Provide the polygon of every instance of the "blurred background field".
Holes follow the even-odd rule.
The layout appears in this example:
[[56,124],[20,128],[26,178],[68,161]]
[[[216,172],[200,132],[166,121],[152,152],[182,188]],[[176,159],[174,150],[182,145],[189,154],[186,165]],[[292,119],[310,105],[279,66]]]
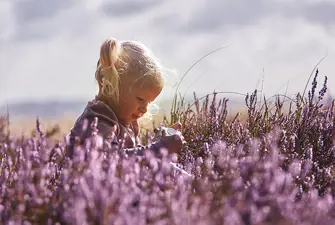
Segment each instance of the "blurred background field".
[[[10,130],[13,135],[29,135],[36,130],[36,119],[39,118],[41,128],[46,131],[55,128],[59,130],[52,138],[56,140],[63,140],[65,135],[69,133],[76,119],[84,109],[87,103],[84,101],[77,101],[68,102],[56,101],[54,102],[34,102],[26,103],[28,102],[4,105],[0,108],[0,115],[6,116],[9,115],[9,120]],[[160,101],[155,104],[158,109],[157,114],[152,115],[151,119],[144,118],[139,120],[141,128],[152,130],[152,128],[162,122],[165,115],[169,120],[173,95],[171,98],[164,101]],[[243,97],[235,97],[229,96],[232,98],[228,101],[229,117],[235,116],[237,112],[243,112],[246,108]],[[190,97],[186,99],[186,103],[191,103],[195,100]],[[218,98],[228,97],[225,95],[218,95]]]

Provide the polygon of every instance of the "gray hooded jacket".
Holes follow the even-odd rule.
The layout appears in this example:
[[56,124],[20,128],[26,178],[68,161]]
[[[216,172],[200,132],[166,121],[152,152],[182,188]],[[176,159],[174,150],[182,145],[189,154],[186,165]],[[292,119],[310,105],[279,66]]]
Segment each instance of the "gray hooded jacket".
[[[128,154],[137,154],[142,155],[145,149],[150,149],[154,151],[154,152],[158,152],[160,146],[159,142],[157,142],[148,146],[144,146],[140,145],[138,136],[139,132],[139,127],[137,121],[129,126],[127,126],[120,122],[110,106],[102,101],[95,97],[95,99],[89,101],[83,112],[77,119],[73,127],[70,132],[70,143],[74,145],[75,137],[79,138],[81,144],[85,143],[85,140],[91,136],[93,130],[91,125],[94,121],[95,116],[98,120],[97,127],[99,136],[100,134],[104,139],[109,141],[113,145],[120,145],[120,141],[123,140],[124,142],[124,151]],[[68,154],[72,155],[73,151]],[[82,129],[85,127],[87,129]]]

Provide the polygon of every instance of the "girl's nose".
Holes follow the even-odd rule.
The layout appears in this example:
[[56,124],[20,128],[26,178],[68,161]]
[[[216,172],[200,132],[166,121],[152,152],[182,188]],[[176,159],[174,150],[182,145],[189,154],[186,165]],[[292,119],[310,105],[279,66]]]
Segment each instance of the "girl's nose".
[[143,114],[145,114],[147,111],[147,107],[145,104],[143,107],[142,105],[139,109],[139,111]]

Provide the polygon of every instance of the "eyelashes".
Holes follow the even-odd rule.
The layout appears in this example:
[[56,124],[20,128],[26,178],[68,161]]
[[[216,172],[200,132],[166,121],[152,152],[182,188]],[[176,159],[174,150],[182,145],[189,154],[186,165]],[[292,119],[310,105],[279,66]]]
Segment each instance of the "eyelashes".
[[[136,97],[137,100],[141,102],[144,102],[145,100],[145,99],[138,97]],[[153,102],[148,102],[145,104],[151,104]]]

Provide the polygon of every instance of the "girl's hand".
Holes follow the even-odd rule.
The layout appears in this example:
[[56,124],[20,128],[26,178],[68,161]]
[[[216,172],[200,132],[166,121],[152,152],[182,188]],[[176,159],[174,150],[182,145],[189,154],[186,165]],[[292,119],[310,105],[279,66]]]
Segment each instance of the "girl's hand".
[[162,145],[168,149],[169,153],[179,153],[181,150],[184,143],[185,143],[184,138],[181,132],[180,131],[183,125],[179,122],[174,124],[169,128],[168,128],[161,126],[160,127],[155,129],[155,136],[153,140],[158,142]]

